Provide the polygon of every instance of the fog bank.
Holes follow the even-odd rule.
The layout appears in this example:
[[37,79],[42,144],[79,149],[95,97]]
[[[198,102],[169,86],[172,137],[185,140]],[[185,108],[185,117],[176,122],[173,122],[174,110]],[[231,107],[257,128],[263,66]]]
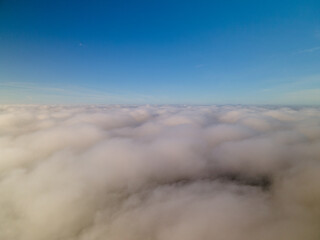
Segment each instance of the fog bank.
[[0,239],[13,240],[223,240],[303,240],[319,240],[320,234],[320,108],[303,108],[238,106],[46,106],[1,105],[0,110]]

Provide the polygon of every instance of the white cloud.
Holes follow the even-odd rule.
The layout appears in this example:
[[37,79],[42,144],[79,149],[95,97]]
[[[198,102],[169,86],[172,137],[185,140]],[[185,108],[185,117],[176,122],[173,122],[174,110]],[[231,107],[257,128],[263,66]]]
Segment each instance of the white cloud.
[[319,236],[320,196],[320,108],[274,108],[235,106],[79,106],[21,106],[1,105],[0,113],[0,239],[21,240],[138,240],[142,239],[175,240],[216,239],[236,240],[248,239],[317,240]]

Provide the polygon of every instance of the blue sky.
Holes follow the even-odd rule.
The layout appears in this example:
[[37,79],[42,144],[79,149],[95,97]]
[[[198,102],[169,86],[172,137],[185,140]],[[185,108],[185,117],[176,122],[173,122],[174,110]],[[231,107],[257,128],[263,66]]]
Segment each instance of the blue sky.
[[320,1],[257,1],[202,1],[177,1],[173,0],[153,1],[115,1],[35,0],[1,0],[0,5],[0,103],[81,103],[162,104],[285,104],[320,105]]

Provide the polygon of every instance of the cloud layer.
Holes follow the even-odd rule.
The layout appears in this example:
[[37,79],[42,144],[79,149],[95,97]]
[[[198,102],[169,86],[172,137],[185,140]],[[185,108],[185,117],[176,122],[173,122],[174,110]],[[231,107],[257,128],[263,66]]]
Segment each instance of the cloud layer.
[[177,240],[245,240],[249,239],[262,240],[319,240],[320,233],[320,108],[286,108],[227,106],[25,106],[2,105],[0,112],[0,239],[21,240]]

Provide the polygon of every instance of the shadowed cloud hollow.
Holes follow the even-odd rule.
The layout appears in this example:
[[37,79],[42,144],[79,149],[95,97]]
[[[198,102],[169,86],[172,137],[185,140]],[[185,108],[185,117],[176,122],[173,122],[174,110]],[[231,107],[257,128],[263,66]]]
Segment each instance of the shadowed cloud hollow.
[[230,106],[37,106],[21,106],[1,105],[0,113],[0,239],[21,240],[177,240],[245,240],[249,239],[262,240],[318,240],[320,235],[320,108],[285,108]]

